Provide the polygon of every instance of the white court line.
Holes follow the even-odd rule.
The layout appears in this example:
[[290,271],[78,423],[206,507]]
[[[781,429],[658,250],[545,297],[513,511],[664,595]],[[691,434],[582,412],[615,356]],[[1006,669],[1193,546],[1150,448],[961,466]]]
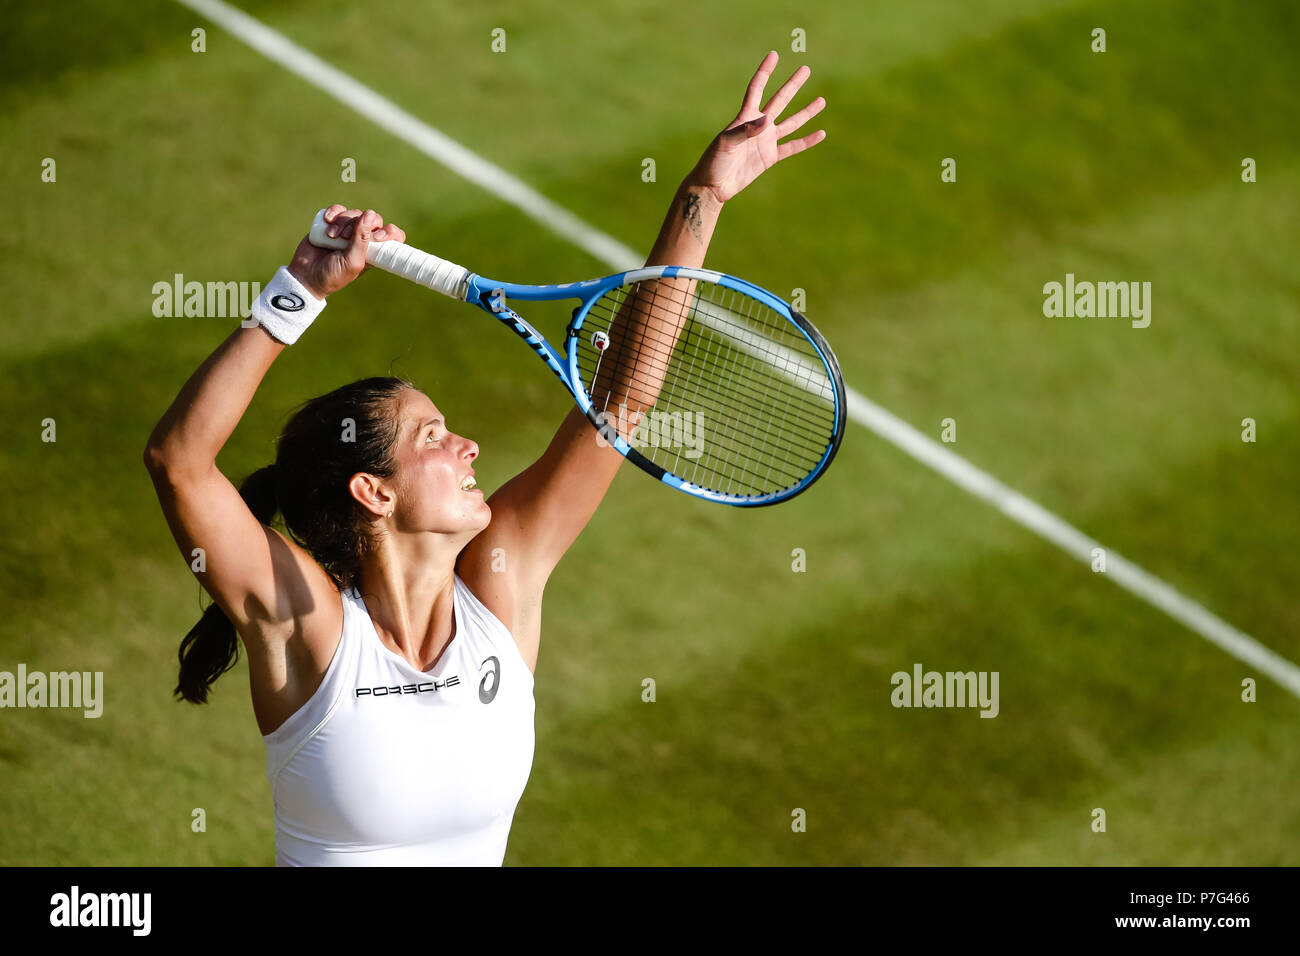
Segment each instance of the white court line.
[[[218,0],[176,0],[213,21],[257,51],[469,181],[518,208],[547,229],[568,240],[616,271],[642,266],[645,258],[558,206],[509,173],[492,164],[250,16]],[[987,502],[1019,524],[1089,565],[1098,543],[1051,512],[1007,486],[846,385],[849,417],[977,497]],[[1159,579],[1107,548],[1107,577],[1137,597],[1159,609],[1231,655],[1273,679],[1300,698],[1300,667],[1243,633]]]

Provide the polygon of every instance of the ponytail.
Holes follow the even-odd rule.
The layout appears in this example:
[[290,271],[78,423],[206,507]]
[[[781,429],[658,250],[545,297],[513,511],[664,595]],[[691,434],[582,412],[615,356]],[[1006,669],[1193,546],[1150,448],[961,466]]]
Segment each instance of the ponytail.
[[[180,666],[178,684],[174,691],[175,696],[194,703],[205,703],[211,686],[220,676],[235,666],[239,655],[239,642],[235,627],[215,601],[205,609],[201,618],[183,639],[178,654]],[[252,514],[263,524],[269,524],[277,512],[276,467],[272,464],[257,470],[248,476],[240,486],[240,494]]]
[[269,524],[279,510],[276,484],[277,466],[273,463],[257,470],[250,474],[241,485],[239,491],[247,506],[260,523]]
[[[307,551],[340,590],[356,585],[363,563],[374,547],[370,514],[350,495],[350,477],[360,472],[389,480],[398,473],[396,451],[401,425],[401,398],[407,391],[420,391],[410,380],[390,376],[360,379],[304,403],[292,416],[277,441],[276,464],[252,472],[238,489],[250,512],[264,525],[270,525],[278,512],[291,539]],[[205,703],[213,682],[237,663],[240,649],[236,629],[218,604],[212,603],[184,639],[179,648],[180,674],[175,696],[196,703]]]

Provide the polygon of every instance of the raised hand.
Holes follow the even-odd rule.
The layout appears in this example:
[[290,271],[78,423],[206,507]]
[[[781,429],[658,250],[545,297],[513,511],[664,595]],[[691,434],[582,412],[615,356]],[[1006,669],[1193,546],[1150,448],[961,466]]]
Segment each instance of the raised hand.
[[799,130],[806,122],[823,110],[827,102],[820,96],[794,114],[778,122],[779,116],[806,81],[812,70],[803,64],[760,109],[759,101],[780,57],[772,50],[764,58],[748,86],[738,115],[711,143],[688,178],[692,184],[712,190],[718,202],[724,202],[740,192],[766,170],[781,160],[816,145],[825,138],[825,131],[820,129],[796,139],[778,142],[782,138]]
[[321,249],[311,244],[306,237],[300,242],[288,270],[320,299],[347,285],[369,267],[366,263],[366,251],[370,242],[388,240],[405,241],[406,235],[402,229],[391,223],[385,225],[382,217],[372,210],[349,209],[341,204],[333,204],[325,211],[325,219],[330,225],[326,233],[332,237],[342,237],[349,240],[348,248],[340,250]]

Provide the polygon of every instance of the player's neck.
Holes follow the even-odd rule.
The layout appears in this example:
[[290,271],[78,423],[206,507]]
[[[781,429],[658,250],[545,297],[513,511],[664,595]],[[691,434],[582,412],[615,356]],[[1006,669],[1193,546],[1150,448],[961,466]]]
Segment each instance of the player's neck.
[[381,641],[420,670],[426,670],[434,664],[455,635],[454,600],[454,565],[456,554],[447,547],[423,547],[410,543],[398,544],[389,538],[376,554],[371,555],[361,572],[358,587]]

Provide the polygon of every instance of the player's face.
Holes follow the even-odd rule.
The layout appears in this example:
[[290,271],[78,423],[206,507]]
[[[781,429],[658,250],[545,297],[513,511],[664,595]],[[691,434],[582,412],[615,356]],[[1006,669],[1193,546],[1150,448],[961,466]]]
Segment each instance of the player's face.
[[473,463],[479,451],[476,443],[449,430],[443,415],[423,392],[406,390],[400,405],[396,485],[398,501],[394,516],[395,530],[428,531],[443,533],[477,532],[488,525],[492,515],[482,491],[473,486]]

